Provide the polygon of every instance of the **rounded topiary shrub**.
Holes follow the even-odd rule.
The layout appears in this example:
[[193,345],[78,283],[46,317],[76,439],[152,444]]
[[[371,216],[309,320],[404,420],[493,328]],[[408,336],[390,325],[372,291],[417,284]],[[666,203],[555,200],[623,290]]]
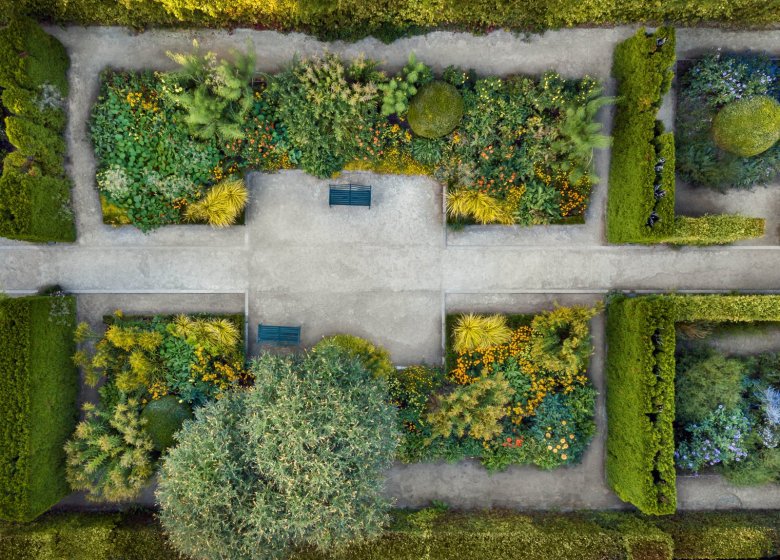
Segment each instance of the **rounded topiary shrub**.
[[140,416],[146,421],[144,428],[152,440],[155,449],[162,452],[174,444],[174,434],[181,428],[184,421],[192,417],[192,412],[188,404],[179,402],[177,397],[169,395],[148,403]]
[[422,87],[410,102],[407,118],[413,132],[419,136],[427,138],[437,138],[445,135],[453,131],[462,119],[464,107],[463,98],[454,86],[445,82],[435,81]]
[[718,146],[728,152],[744,157],[751,157],[762,153],[771,148],[780,137],[780,104],[773,98],[766,96],[756,96],[735,101],[723,107],[714,119],[712,129],[713,137]]

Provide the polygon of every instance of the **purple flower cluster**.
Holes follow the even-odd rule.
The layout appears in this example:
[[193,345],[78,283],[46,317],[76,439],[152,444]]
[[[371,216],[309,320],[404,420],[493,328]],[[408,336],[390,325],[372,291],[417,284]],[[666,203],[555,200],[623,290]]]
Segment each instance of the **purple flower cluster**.
[[686,433],[685,439],[678,443],[677,450],[674,455],[676,464],[681,468],[695,473],[705,467],[736,462],[740,462],[746,458],[748,454],[742,441],[749,430],[749,421],[740,409],[727,410],[721,405],[700,422],[686,425],[684,429]]

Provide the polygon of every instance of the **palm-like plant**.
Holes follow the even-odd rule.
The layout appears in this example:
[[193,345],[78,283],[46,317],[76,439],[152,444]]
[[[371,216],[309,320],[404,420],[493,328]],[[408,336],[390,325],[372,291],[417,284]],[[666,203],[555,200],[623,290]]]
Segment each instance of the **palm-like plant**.
[[447,213],[454,218],[463,217],[471,218],[481,224],[496,224],[513,225],[515,221],[511,211],[497,199],[479,191],[461,188],[449,192],[447,196]]
[[459,352],[470,351],[506,343],[511,339],[511,329],[507,326],[505,317],[501,315],[478,315],[470,313],[460,316],[453,331],[454,337],[453,345],[455,350]]
[[232,50],[230,55],[235,59],[234,63],[224,59],[218,61],[214,53],[201,54],[198,43],[194,41],[195,50],[191,53],[167,53],[170,58],[182,66],[179,70],[170,74],[170,78],[179,86],[170,96],[188,112],[184,120],[189,126],[193,135],[202,139],[210,139],[216,136],[224,140],[233,140],[243,137],[242,124],[253,103],[253,95],[251,81],[254,73],[255,57],[254,49],[250,43],[245,54]]
[[553,144],[553,149],[567,158],[557,165],[563,171],[568,173],[570,184],[577,184],[583,177],[588,176],[592,182],[597,182],[598,178],[592,171],[591,166],[593,155],[593,150],[606,148],[611,145],[611,137],[601,134],[604,125],[595,120],[597,112],[603,107],[614,102],[614,98],[601,96],[601,90],[596,90],[589,96],[585,102],[574,107],[568,107],[560,131],[562,137]]

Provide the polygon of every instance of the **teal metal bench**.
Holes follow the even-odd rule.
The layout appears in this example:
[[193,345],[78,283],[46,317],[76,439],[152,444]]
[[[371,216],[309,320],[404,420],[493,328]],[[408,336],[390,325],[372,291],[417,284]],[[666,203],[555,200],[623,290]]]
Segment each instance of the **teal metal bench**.
[[282,346],[294,346],[300,344],[300,335],[301,327],[267,325],[259,324],[258,331],[257,342],[261,344],[272,344]]
[[337,185],[331,184],[329,191],[329,206],[339,205],[352,206],[364,206],[370,209],[371,205],[371,186],[350,184],[345,184]]

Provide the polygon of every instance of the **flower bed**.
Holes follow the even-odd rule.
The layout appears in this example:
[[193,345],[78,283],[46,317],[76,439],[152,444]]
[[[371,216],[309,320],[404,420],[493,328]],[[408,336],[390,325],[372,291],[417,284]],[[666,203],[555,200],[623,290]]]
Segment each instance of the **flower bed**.
[[[588,322],[597,310],[574,307],[561,308],[534,316],[448,316],[448,355],[446,375],[418,366],[398,371],[391,379],[391,395],[399,410],[405,436],[399,454],[401,461],[410,462],[444,459],[455,461],[470,457],[478,457],[488,469],[502,469],[511,464],[534,464],[546,470],[579,462],[595,431],[594,415],[595,393],[586,371],[591,350]],[[478,341],[464,342],[461,337],[468,333],[490,333]]]
[[741,485],[754,485],[780,481],[780,354],[768,353],[742,357],[725,355],[705,343],[714,328],[708,323],[686,323],[678,325],[678,343],[676,375],[676,447],[675,458],[678,468],[688,473],[713,470],[723,474],[733,483]]
[[209,208],[198,214],[189,209],[201,205],[216,183],[252,170],[271,171],[298,167],[318,177],[330,177],[345,169],[365,169],[388,173],[431,174],[448,186],[451,220],[460,223],[544,224],[582,222],[594,177],[591,170],[592,148],[607,145],[594,114],[605,102],[599,84],[590,78],[567,80],[552,72],[536,78],[522,76],[478,78],[473,74],[450,66],[439,76],[413,57],[395,77],[378,71],[376,62],[362,59],[345,62],[334,55],[295,61],[284,72],[252,81],[254,58],[251,49],[247,55],[234,54],[235,62],[217,61],[213,54],[170,55],[183,65],[179,72],[131,74],[111,71],[103,73],[100,97],[93,113],[91,130],[99,165],[97,179],[106,223],[131,224],[145,230],[185,220],[211,222]]
[[[780,82],[777,62],[759,54],[725,54],[717,53],[692,61],[686,61],[680,72],[676,118],[676,136],[678,147],[677,170],[683,180],[695,186],[704,186],[722,190],[733,188],[747,188],[772,182],[780,172],[780,144],[776,143],[780,131],[780,109],[772,107],[772,100],[780,99]],[[747,138],[740,139],[739,122],[728,122],[728,111],[746,111]],[[761,127],[768,127],[769,136],[762,145],[749,145],[762,139]],[[767,108],[743,106],[766,99]]]
[[108,326],[104,336],[96,336],[85,323],[77,328],[77,341],[95,340],[94,351],[79,350],[73,359],[84,369],[86,383],[94,386],[102,379],[99,402],[84,404],[85,420],[78,425],[72,438],[66,445],[68,480],[74,490],[86,490],[91,500],[112,502],[133,500],[154,474],[161,453],[173,444],[173,436],[193,411],[207,402],[219,399],[232,388],[249,384],[252,380],[245,370],[242,334],[243,318],[239,316],[221,317],[200,316],[154,317],[125,317],[118,312],[106,320]]

